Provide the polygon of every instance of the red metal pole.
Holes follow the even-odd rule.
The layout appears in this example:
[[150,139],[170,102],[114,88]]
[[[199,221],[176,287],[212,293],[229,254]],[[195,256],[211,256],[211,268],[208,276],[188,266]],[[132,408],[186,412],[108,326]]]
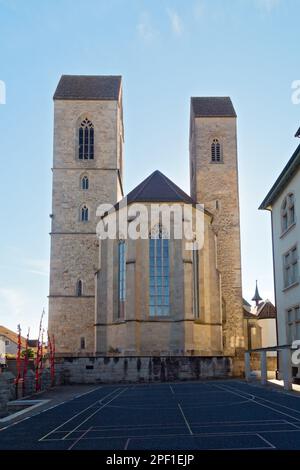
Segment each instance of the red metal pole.
[[43,317],[45,313],[43,309],[40,321],[39,330],[38,340],[37,349],[36,364],[35,371],[36,391],[40,391],[39,374],[40,365],[41,355],[41,339],[42,327],[42,323]]
[[52,339],[52,357],[51,366],[52,384],[54,387],[55,383],[55,338],[53,334]]
[[39,389],[41,389],[42,376],[43,366],[43,338],[44,330],[42,330],[41,342],[40,353],[40,357],[39,374]]
[[28,331],[26,339],[26,346],[24,359],[23,368],[23,375],[22,392],[23,396],[24,396],[26,392],[25,387],[25,381],[27,373],[29,357],[28,352],[29,345],[28,347],[29,342],[29,338],[30,328],[28,328]]
[[19,323],[17,327],[18,329],[18,336],[17,355],[17,374],[15,382],[16,386],[16,398],[18,398],[18,387],[19,381],[21,377],[21,328]]
[[51,339],[48,330],[48,344],[49,352],[50,370],[51,382],[51,386],[54,386],[54,364],[53,349]]

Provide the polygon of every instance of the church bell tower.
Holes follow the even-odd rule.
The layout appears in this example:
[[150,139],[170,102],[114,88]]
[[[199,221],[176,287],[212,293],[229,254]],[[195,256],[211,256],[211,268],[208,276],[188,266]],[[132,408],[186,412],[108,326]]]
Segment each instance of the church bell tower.
[[123,195],[122,154],[123,150],[122,84],[120,76],[78,76],[62,75],[54,95],[54,137],[52,209],[49,311],[49,332],[55,336],[56,350],[58,355],[88,355],[94,353],[95,273],[98,267],[98,244],[96,236],[96,210],[99,204],[106,203],[115,204]]
[[229,97],[196,97],[191,99],[190,124],[190,172],[191,194],[194,199],[205,206],[213,215],[213,229],[217,237],[217,266],[221,276],[222,304],[222,321],[224,354],[235,355],[239,349],[244,347],[241,272],[239,199],[238,188],[237,138],[236,125],[236,113]]

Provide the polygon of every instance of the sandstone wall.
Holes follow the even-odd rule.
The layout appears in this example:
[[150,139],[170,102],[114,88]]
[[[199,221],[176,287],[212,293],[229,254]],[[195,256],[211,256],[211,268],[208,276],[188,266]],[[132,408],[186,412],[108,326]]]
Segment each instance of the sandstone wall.
[[101,356],[103,357],[77,358],[62,358],[57,361],[56,368],[59,379],[61,383],[69,384],[76,383],[109,383],[130,382],[134,383],[139,382],[159,382],[181,380],[195,380],[213,378],[224,378],[232,375],[232,359],[228,357],[149,357],[113,357]]

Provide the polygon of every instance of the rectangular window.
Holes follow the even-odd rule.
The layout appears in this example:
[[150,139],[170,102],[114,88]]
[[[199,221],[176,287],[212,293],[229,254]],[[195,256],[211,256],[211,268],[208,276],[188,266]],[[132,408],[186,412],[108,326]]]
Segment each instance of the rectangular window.
[[288,203],[289,221],[289,225],[292,225],[295,221],[295,210],[294,199],[294,195],[292,194],[291,193],[288,197]]
[[159,238],[151,238],[149,242],[149,310],[150,316],[168,316],[170,313],[169,279],[169,240],[161,238],[161,234]]
[[300,340],[300,306],[296,306],[287,310],[287,320],[286,318],[287,326],[287,340],[288,344],[290,344],[294,341],[296,340]]
[[298,265],[298,258],[297,247],[294,247],[288,251],[284,256],[283,262],[284,266],[284,287],[288,287],[293,284],[299,280]]
[[80,339],[80,349],[85,349],[85,339],[86,338],[82,337]]
[[120,241],[118,247],[118,297],[119,301],[118,312],[118,319],[125,319],[125,311],[126,289],[126,246],[124,241]]

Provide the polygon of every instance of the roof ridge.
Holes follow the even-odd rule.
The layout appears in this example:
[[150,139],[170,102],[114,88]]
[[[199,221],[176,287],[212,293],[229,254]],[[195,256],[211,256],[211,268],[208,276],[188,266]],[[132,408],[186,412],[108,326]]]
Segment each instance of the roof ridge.
[[177,196],[182,197],[183,195],[187,196],[192,199],[189,195],[182,190],[173,182],[166,176],[163,173],[159,172],[162,176],[165,181],[172,191],[176,193]]
[[103,78],[105,77],[110,78],[112,77],[117,78],[122,78],[122,75],[99,75],[81,74],[62,74],[61,77],[94,77],[99,77]]
[[151,179],[152,179],[154,175],[158,170],[156,170],[148,176],[145,180],[140,183],[140,187],[136,194],[134,198],[135,201],[136,199],[140,193],[144,190],[149,183]]

